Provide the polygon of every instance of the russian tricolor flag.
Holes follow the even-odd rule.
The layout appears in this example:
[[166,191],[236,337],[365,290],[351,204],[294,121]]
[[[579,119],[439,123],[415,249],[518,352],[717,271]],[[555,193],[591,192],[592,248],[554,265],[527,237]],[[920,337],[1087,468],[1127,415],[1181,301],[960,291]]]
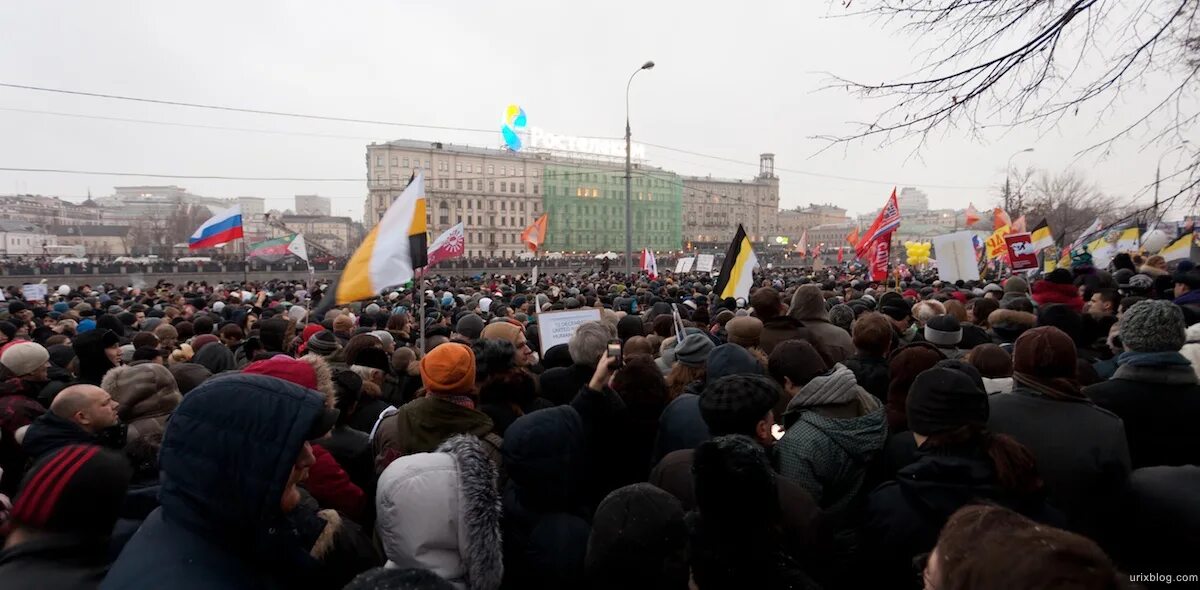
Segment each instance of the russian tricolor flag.
[[228,209],[219,212],[202,224],[190,237],[188,243],[189,250],[193,250],[216,247],[222,245],[235,239],[243,237],[243,226],[240,205],[236,205]]

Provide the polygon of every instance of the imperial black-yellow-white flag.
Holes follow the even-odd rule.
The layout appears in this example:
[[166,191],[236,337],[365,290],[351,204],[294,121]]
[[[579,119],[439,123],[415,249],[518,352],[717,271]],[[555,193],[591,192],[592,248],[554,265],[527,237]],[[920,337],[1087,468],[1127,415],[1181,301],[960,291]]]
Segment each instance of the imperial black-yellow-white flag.
[[726,253],[714,292],[721,298],[748,298],[753,281],[753,269],[758,266],[758,262],[744,228],[739,224],[732,241]]
[[413,279],[416,269],[427,265],[426,207],[423,174],[417,172],[400,196],[389,207],[380,221],[369,233],[350,259],[337,282],[336,293],[336,305],[376,297],[384,288],[403,284]]

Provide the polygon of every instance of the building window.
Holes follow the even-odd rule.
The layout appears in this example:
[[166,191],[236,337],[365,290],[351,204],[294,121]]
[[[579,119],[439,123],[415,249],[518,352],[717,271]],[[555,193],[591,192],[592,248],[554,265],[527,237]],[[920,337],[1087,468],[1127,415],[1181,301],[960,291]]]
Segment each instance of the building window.
[[456,179],[455,181],[456,187],[454,188],[461,190],[463,187],[462,180],[460,179]]
[[506,192],[506,188],[507,184],[508,183],[502,182],[500,184],[500,192]]
[[532,176],[533,178],[537,178],[539,174],[537,170],[535,168],[532,172]]
[[483,181],[481,180],[477,180],[476,183],[476,189],[480,191],[484,190],[483,189]]
[[520,191],[521,193],[525,193],[525,185],[524,183],[520,183]]
[[503,216],[501,216],[500,219],[500,225],[502,226],[506,226],[506,222],[505,224],[507,218]]
[[493,216],[489,216],[489,226],[495,227],[495,217]]
[[461,162],[457,162],[455,168],[456,166],[456,172],[462,172],[462,164]]
[[494,165],[489,164],[487,168],[487,173],[490,175],[494,174],[495,169]]
[[476,173],[481,173],[483,172],[483,168],[482,164],[477,164],[475,165]]
[[506,202],[502,201],[500,203],[500,210],[502,211],[506,210]]
[[391,184],[394,186],[399,185],[400,180],[398,175],[392,175],[391,178]]
[[481,211],[483,210],[482,201],[480,200],[476,200],[476,209]]
[[380,166],[380,167],[384,165],[384,156],[380,155],[376,157],[376,166]]
[[443,226],[450,224],[448,216],[444,216],[444,215],[439,217],[439,224]]
[[456,223],[462,223],[463,220],[461,215],[457,215],[459,216],[456,216]]
[[519,203],[519,210],[522,212],[526,211],[525,210],[525,205],[524,201],[523,201]]
[[488,183],[488,191],[490,192],[494,192],[495,188],[494,187],[494,181],[489,180]]
[[533,191],[532,189],[533,194],[539,194],[539,188],[538,184],[534,183],[532,187]]
[[467,224],[469,225],[473,225],[473,216],[469,215],[467,217]]

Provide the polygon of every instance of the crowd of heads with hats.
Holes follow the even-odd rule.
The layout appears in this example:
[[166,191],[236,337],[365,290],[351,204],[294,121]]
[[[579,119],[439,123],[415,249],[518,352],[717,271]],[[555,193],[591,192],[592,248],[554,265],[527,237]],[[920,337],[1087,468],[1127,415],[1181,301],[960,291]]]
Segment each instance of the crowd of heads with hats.
[[[1120,255],[1104,270],[1083,256],[1052,272],[950,284],[925,271],[880,284],[844,267],[760,269],[748,297],[722,299],[707,273],[627,277],[609,272],[424,278],[416,287],[389,289],[373,300],[334,306],[332,284],[295,282],[60,286],[38,301],[24,301],[19,285],[7,288],[0,319],[0,586],[66,588],[713,588],[1001,587],[1130,587],[1124,571],[1187,571],[1200,527],[1193,502],[1200,484],[1200,303],[1200,268]],[[601,320],[578,325],[566,343],[543,347],[538,326],[545,314],[595,307]]]

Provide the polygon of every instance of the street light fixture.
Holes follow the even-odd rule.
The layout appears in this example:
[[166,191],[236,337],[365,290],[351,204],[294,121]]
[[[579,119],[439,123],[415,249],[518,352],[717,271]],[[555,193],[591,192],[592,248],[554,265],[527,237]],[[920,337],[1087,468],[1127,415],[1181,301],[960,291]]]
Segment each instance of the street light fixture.
[[1156,176],[1154,186],[1154,195],[1153,218],[1156,223],[1158,220],[1159,192],[1159,187],[1161,180],[1161,162],[1167,155],[1173,152],[1184,148],[1191,141],[1184,139],[1181,143],[1169,149],[1162,153],[1156,165]]
[[652,61],[648,61],[632,73],[628,80],[625,94],[626,102],[626,119],[625,142],[626,160],[625,165],[626,195],[626,217],[625,231],[626,245],[626,273],[632,282],[633,270],[632,233],[632,205],[631,197],[632,189],[631,142],[631,130],[629,118],[629,91],[633,79],[640,71],[652,69],[656,64]]
[[1011,164],[1012,160],[1018,155],[1024,153],[1033,152],[1034,148],[1030,147],[1018,151],[1012,154],[1009,158],[1006,165],[1006,175],[1004,200],[1005,204],[1005,214],[1009,213],[1011,208],[1010,178]]

